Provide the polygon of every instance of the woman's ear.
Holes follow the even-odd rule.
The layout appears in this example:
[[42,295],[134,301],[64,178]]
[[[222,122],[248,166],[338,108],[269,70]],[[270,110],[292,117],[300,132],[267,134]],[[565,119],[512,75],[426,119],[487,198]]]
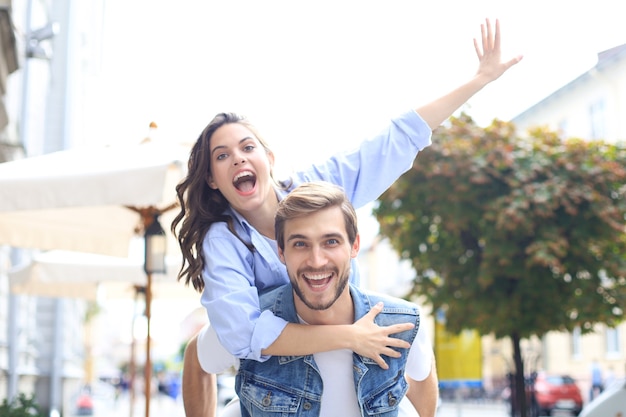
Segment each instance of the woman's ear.
[[213,180],[211,175],[209,173],[206,178],[206,182],[209,187],[213,189],[218,189],[217,185]]

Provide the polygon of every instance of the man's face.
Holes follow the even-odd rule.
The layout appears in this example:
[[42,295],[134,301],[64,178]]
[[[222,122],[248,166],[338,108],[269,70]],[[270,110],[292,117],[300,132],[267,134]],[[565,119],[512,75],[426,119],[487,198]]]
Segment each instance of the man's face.
[[331,207],[313,214],[287,221],[284,229],[285,245],[284,251],[279,249],[279,255],[286,266],[293,287],[295,292],[305,306],[313,310],[325,310],[331,307],[340,296],[350,297],[347,285],[349,280],[351,259],[357,256],[359,248],[359,236],[352,245],[348,240],[343,214],[339,207]]

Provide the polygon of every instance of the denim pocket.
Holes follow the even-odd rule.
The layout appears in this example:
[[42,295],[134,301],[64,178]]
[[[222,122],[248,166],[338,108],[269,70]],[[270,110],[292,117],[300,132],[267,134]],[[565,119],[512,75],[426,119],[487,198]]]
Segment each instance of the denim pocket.
[[316,404],[315,398],[307,398],[305,392],[288,385],[278,383],[247,373],[243,375],[240,372],[241,384],[239,395],[240,400],[244,407],[248,410],[249,414],[254,416],[277,415],[289,415],[297,412],[300,406],[307,411],[315,407],[319,407],[319,397]]
[[377,389],[366,394],[364,403],[363,405],[368,415],[376,415],[388,413],[397,409],[408,388],[408,384],[404,377],[403,371],[399,371],[392,379],[385,381],[377,387]]

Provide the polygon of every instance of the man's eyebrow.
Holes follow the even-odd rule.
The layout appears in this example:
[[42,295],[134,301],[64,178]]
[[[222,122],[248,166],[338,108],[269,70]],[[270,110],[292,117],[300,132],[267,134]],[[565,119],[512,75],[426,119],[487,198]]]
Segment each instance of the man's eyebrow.
[[286,241],[290,241],[299,239],[308,240],[307,236],[306,236],[302,234],[298,234],[296,233],[297,234],[292,234],[287,237]]
[[334,232],[332,233],[328,233],[322,236],[326,239],[329,238],[334,238],[340,240],[344,237],[341,233]]
[[[211,150],[211,156],[216,152],[214,151],[221,149],[226,148],[228,147],[224,145],[221,145],[217,146]],[[254,140],[254,138],[250,136],[246,136],[239,141],[238,144],[244,143],[246,141],[250,140]]]
[[[286,241],[289,241],[299,239],[305,240],[309,240],[311,239],[307,236],[302,234],[296,233],[289,235]],[[340,240],[344,238],[344,237],[341,233],[333,232],[322,235],[323,240],[324,239],[333,238]]]

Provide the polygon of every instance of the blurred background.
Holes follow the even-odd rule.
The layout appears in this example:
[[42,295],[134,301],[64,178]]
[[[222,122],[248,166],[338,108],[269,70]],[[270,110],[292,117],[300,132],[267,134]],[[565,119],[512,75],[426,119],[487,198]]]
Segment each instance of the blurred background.
[[[483,19],[500,20],[504,58],[524,54],[524,60],[460,108],[484,127],[495,118],[516,123],[522,128],[544,123],[571,136],[618,141],[626,137],[624,121],[626,28],[617,1],[391,1],[298,2],[117,0],[4,0],[0,2],[0,87],[3,97],[0,113],[0,162],[4,162],[50,154],[56,151],[139,145],[145,139],[188,149],[214,114],[224,111],[244,113],[255,123],[276,152],[279,172],[285,173],[340,150],[350,148],[382,129],[391,117],[440,96],[471,77],[478,67],[472,40],[479,37]],[[57,248],[0,246],[0,398],[14,398],[19,392],[36,392],[37,401],[50,413],[78,414],[81,394],[99,388],[115,399],[129,400],[128,377],[134,367],[137,399],[142,396],[147,334],[143,229],[127,250],[133,278],[123,281],[121,270],[107,269],[114,260],[100,259],[89,264],[107,276],[94,278],[91,287],[64,294],[60,280],[44,286],[41,280],[54,276],[69,277],[70,270],[49,268],[78,262],[80,255],[47,254]],[[175,280],[180,258],[174,246],[168,245],[168,272],[156,272],[149,325],[155,398],[170,397],[180,413],[180,355],[187,340],[208,320],[196,293]],[[524,344],[526,359],[535,368],[556,349],[573,349],[578,357],[551,362],[552,370],[573,375],[588,398],[592,359],[598,359],[607,377],[624,378],[626,336],[623,326],[589,335],[556,335]],[[414,273],[377,234],[378,226],[369,206],[359,211],[365,245],[361,260],[367,287],[402,296],[407,291]],[[499,399],[506,384],[508,346],[487,338],[472,339],[470,354],[478,356],[479,366],[458,379],[479,382],[478,396]],[[602,83],[592,76],[600,69],[621,75],[608,89],[620,97],[601,109],[608,116],[592,129],[581,121],[579,109],[597,101]],[[113,409],[107,399],[107,410],[121,415],[146,411],[131,403]],[[432,314],[427,325],[434,339],[437,323]],[[167,230],[172,217],[163,216],[160,224]],[[448,354],[459,355],[460,338]],[[0,211],[8,225],[19,221]],[[170,161],[184,167],[184,154]],[[41,164],[38,174],[43,179],[47,172]],[[37,270],[39,282],[28,285]],[[567,115],[578,122],[563,123]],[[51,286],[55,294],[40,293]],[[154,415],[166,407],[152,407]]]

